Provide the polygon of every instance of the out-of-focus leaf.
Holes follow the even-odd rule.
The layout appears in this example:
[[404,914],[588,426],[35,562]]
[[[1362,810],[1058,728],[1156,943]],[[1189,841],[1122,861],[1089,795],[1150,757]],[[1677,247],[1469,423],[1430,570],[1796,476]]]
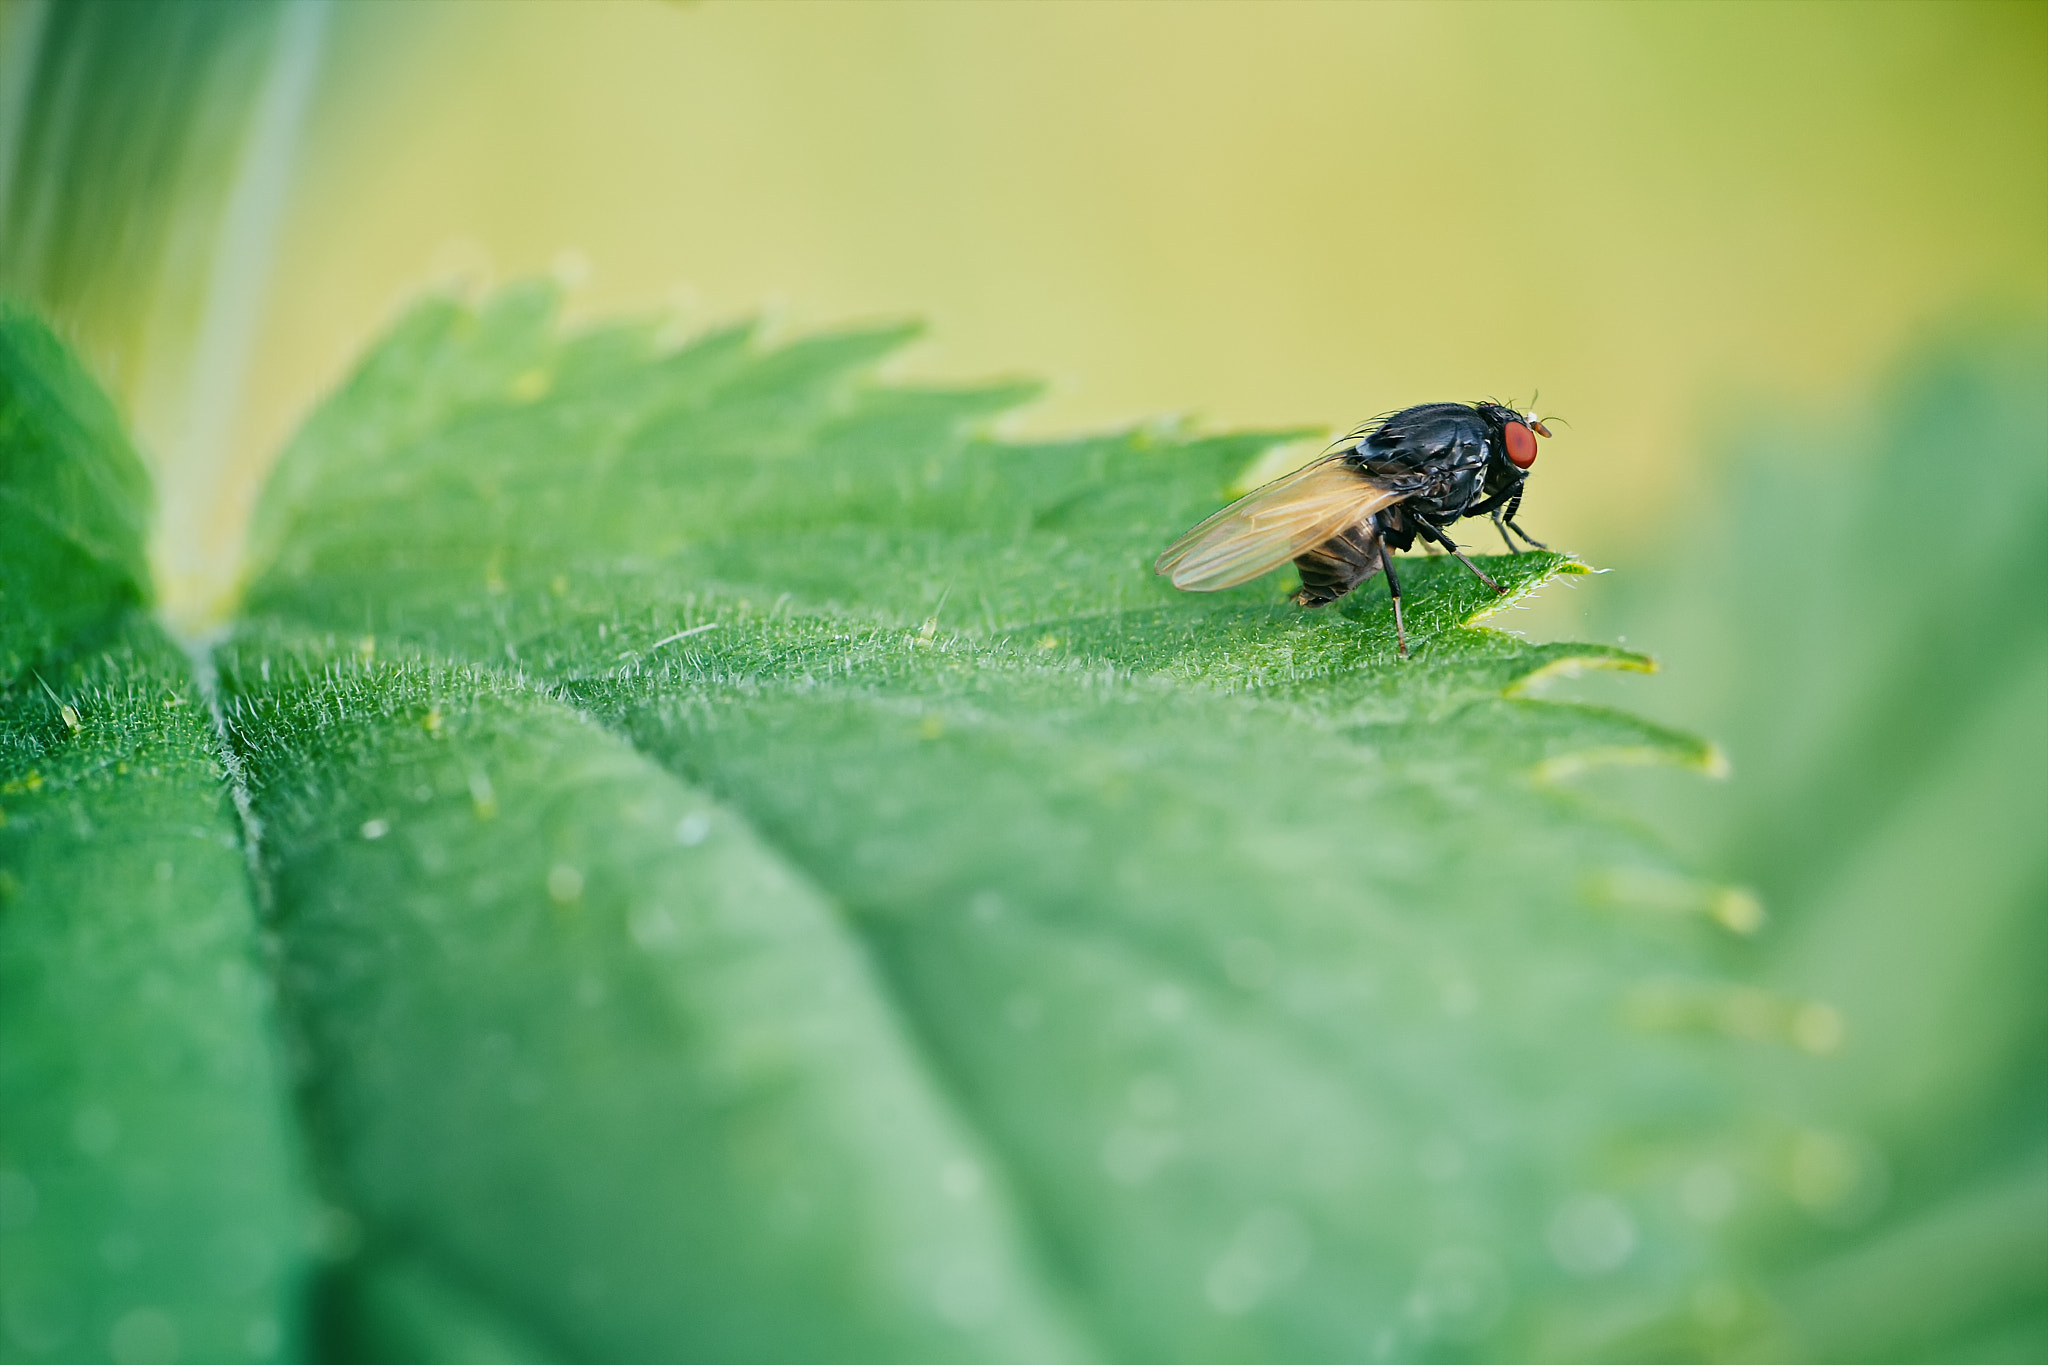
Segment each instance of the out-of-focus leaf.
[[27,6],[8,38],[26,46],[8,71],[27,85],[5,93],[20,121],[0,159],[0,288],[61,322],[69,338],[130,405],[148,388],[177,389],[187,380],[192,333],[205,309],[224,218],[284,4],[279,0],[239,0],[232,4],[194,4],[171,0],[72,0]]
[[0,686],[17,680],[32,663],[144,598],[148,575],[142,547],[149,509],[148,480],[105,397],[47,328],[19,306],[0,300]]
[[205,713],[185,658],[131,610],[144,591],[140,538],[147,487],[103,399],[41,326],[11,311],[0,324],[0,581],[5,583],[6,678],[0,680],[0,1352],[8,1359],[67,1361],[269,1360],[294,1354],[302,1230],[265,966],[258,958],[247,871]]
[[[1148,563],[1272,438],[1123,434],[1034,447],[989,442],[976,425],[1022,391],[915,392],[869,387],[861,370],[901,339],[896,329],[759,350],[737,332],[665,351],[646,328],[557,337],[546,293],[526,289],[477,309],[430,303],[404,321],[288,449],[259,515],[252,621],[222,657],[285,944],[288,1000],[312,1047],[318,1144],[332,1195],[361,1222],[364,1284],[395,1267],[564,1357],[730,1359],[926,1359],[1253,1360],[1567,1358],[1730,1281],[1684,1182],[1713,1163],[1760,1164],[1784,1135],[1734,1123],[1729,1080],[1741,1049],[1796,1049],[1805,1004],[1742,986],[1741,899],[1700,883],[1558,783],[1589,764],[1711,762],[1699,742],[1614,711],[1543,703],[1530,688],[1571,668],[1647,666],[1604,646],[1539,646],[1468,626],[1493,596],[1447,559],[1411,563],[1411,660],[1397,659],[1383,590],[1321,615],[1276,605],[1273,584],[1190,598],[1151,577]],[[1572,564],[1535,553],[1487,564],[1519,596]]]
[[2048,337],[2037,328],[1960,332],[1902,362],[1881,403],[1837,428],[1805,435],[1764,430],[1740,448],[1726,502],[1741,515],[1703,518],[1664,579],[1644,574],[1606,618],[1633,638],[1669,646],[1674,682],[1660,709],[1725,734],[1738,780],[1716,793],[1629,793],[1697,843],[1702,859],[1758,887],[1777,922],[1760,977],[1785,993],[1826,999],[1835,1013],[1811,1021],[1831,1055],[1825,1067],[1757,1071],[1757,1100],[1799,1127],[1774,1161],[1742,1179],[1792,1194],[1785,1217],[1767,1202],[1736,1221],[1744,1259],[1768,1274],[1777,1325],[1798,1360],[2022,1359],[2048,1339],[2048,1220],[2037,1213],[2048,1179],[2048,1008],[2039,984],[2048,953],[2048,854],[2040,835],[2048,794],[2048,624],[2036,594],[2048,571]]
[[332,1279],[316,1317],[323,1359],[378,1362],[382,1365],[553,1365],[561,1359],[533,1341],[489,1306],[404,1257],[388,1257]]
[[232,596],[235,547],[214,528],[217,509],[232,497],[231,454],[241,391],[261,312],[273,241],[295,167],[296,133],[316,82],[328,0],[64,0],[25,0],[0,23],[0,292],[32,305],[58,328],[114,398],[156,477],[162,515],[149,542],[161,614],[187,634],[215,627],[223,597]]

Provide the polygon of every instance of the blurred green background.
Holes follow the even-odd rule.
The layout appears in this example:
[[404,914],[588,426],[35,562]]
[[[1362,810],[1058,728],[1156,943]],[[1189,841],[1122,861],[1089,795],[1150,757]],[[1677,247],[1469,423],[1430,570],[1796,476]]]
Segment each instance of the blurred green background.
[[[893,372],[909,379],[1049,376],[1051,394],[1007,429],[1042,435],[1170,419],[1198,428],[1332,426],[1429,398],[1541,395],[1569,424],[1545,447],[1525,515],[1534,532],[1613,571],[1495,622],[1536,635],[1620,639],[1665,661],[1660,682],[1564,684],[1720,740],[1735,776],[1715,788],[1673,774],[1602,775],[1587,794],[1654,827],[1711,875],[1756,887],[1771,919],[1750,967],[1784,996],[1829,1002],[1828,1070],[1756,1062],[1756,1104],[1813,1136],[1777,1178],[1810,1221],[1733,1229],[1786,1315],[1775,1359],[2025,1361],[2048,1340],[2048,929],[2048,635],[2039,598],[2048,544],[2048,5],[339,4],[66,6],[9,0],[0,17],[0,286],[54,316],[124,405],[162,491],[154,557],[167,613],[198,629],[232,608],[248,508],[285,435],[404,303],[435,282],[557,274],[581,317],[666,310],[683,333],[764,309],[785,334],[872,317],[924,317],[930,330]],[[37,85],[37,52],[98,52],[65,83]]]

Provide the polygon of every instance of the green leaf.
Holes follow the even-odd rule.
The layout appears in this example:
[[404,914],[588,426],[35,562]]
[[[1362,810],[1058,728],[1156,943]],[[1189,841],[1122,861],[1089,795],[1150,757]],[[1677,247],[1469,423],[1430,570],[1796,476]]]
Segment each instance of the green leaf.
[[987,1160],[928,1088],[857,947],[798,871],[701,795],[551,697],[479,671],[272,652],[245,645],[229,657],[237,679],[271,666],[272,685],[236,708],[237,733],[264,738],[245,747],[279,913],[285,991],[316,1061],[309,1109],[331,1186],[363,1226],[367,1257],[409,1256],[479,1291],[516,1325],[577,1358],[638,1359],[679,1336],[716,1357],[827,1358],[855,1348],[877,1359],[1074,1360],[1061,1320],[1018,1253],[1007,1199],[978,1177]]
[[1726,740],[1738,779],[1708,803],[1697,793],[1626,793],[1761,892],[1779,923],[1758,977],[1782,992],[1828,1001],[1836,1044],[1825,1068],[1758,1068],[1755,1100],[1800,1129],[1760,1177],[1794,1191],[1790,1206],[1741,1220],[1742,1253],[1776,1301],[1789,1349],[1846,1361],[2027,1358],[2048,1338],[2048,1218],[2038,1213],[2048,1184],[2048,1112],[2038,1080],[2048,1066],[2048,1013],[2038,977],[2048,954],[2048,862],[2038,833],[2048,791],[2048,633],[2033,594],[2048,568],[2047,333],[2038,325],[1958,328],[1904,359],[1867,415],[1822,431],[1768,425],[1740,441],[1724,501],[1743,515],[1701,518],[1665,575],[1642,575],[1607,615],[1633,638],[1667,642],[1674,674],[1666,711],[1705,718]]
[[297,132],[314,88],[329,7],[324,0],[238,0],[233,5],[161,0],[53,4],[27,0],[0,18],[0,291],[30,304],[57,327],[113,395],[158,480],[162,514],[150,543],[161,612],[198,630],[218,625],[221,600],[232,595],[236,547],[210,529],[217,505],[233,499],[230,452],[277,229],[295,168]]
[[140,542],[147,485],[103,398],[41,324],[12,309],[0,314],[0,583],[6,584],[5,675],[0,678],[0,1265],[0,1334],[10,1358],[135,1361],[269,1358],[293,1344],[302,1227],[266,970],[258,955],[246,863],[216,760],[209,721],[185,658],[131,608],[146,592]]
[[168,426],[195,396],[193,356],[230,273],[256,268],[267,258],[267,243],[250,231],[247,178],[281,130],[260,123],[278,121],[277,51],[306,26],[305,6],[289,0],[244,0],[232,5],[189,4],[178,0],[123,0],[117,4],[25,5],[6,35],[13,53],[0,102],[9,112],[0,147],[0,288],[52,318],[148,433],[168,447],[186,436]]
[[105,397],[47,328],[19,306],[0,300],[0,686],[15,681],[37,660],[147,596],[148,574],[142,546],[150,508],[148,480]]
[[[666,349],[647,327],[558,336],[547,292],[526,287],[475,308],[430,302],[400,324],[287,450],[259,513],[249,621],[220,659],[282,943],[286,1003],[310,1050],[313,1138],[330,1197],[356,1220],[362,1245],[333,1300],[362,1323],[451,1318],[564,1358],[1282,1360],[1585,1357],[1631,1325],[1725,1287],[1732,1270],[1677,1192],[1703,1162],[1761,1163],[1778,1135],[1736,1115],[1743,1049],[1792,1047],[1801,1006],[1743,986],[1742,899],[1696,881],[1632,826],[1601,816],[1561,783],[1582,768],[1621,761],[1713,765],[1700,742],[1615,711],[1542,702],[1542,679],[1583,667],[1646,669],[1646,660],[1603,646],[1539,646],[1469,624],[1502,603],[1450,560],[1411,564],[1410,659],[1397,658],[1383,590],[1318,615],[1279,605],[1273,583],[1192,598],[1151,577],[1148,561],[1276,437],[1131,432],[1032,446],[990,441],[980,424],[1027,391],[876,388],[864,371],[905,336],[899,328],[761,349],[737,331]],[[1533,553],[1484,561],[1517,598],[1575,564]]]

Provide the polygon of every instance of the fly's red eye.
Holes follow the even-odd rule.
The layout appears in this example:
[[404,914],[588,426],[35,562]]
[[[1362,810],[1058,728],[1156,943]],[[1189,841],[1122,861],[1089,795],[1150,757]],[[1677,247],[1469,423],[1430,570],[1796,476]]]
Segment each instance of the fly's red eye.
[[1537,457],[1537,444],[1535,436],[1527,425],[1519,422],[1506,424],[1504,436],[1507,456],[1512,463],[1525,470],[1532,466]]

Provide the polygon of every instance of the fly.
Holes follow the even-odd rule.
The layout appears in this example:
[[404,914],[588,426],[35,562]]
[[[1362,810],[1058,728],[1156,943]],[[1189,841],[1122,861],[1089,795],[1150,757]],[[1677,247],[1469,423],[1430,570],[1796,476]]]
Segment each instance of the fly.
[[1301,587],[1292,599],[1303,607],[1327,606],[1384,570],[1393,604],[1400,654],[1407,656],[1399,583],[1390,552],[1411,549],[1417,537],[1444,548],[1497,593],[1506,590],[1462,553],[1445,528],[1465,517],[1490,515],[1512,555],[1519,552],[1512,536],[1543,549],[1515,520],[1540,437],[1552,434],[1538,415],[1495,403],[1441,402],[1410,407],[1364,424],[1320,459],[1241,498],[1189,530],[1156,559],[1154,569],[1182,590],[1207,592],[1237,586],[1292,561],[1300,573]]

